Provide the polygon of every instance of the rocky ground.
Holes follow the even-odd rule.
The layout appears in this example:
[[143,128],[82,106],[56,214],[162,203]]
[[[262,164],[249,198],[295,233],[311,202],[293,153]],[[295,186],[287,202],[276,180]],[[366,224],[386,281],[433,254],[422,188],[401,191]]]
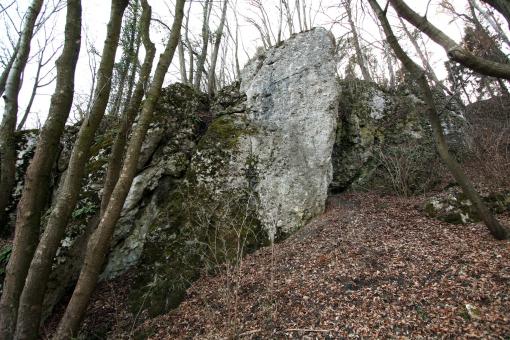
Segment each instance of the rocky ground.
[[[99,322],[114,321],[116,326],[110,337],[148,337],[155,339],[197,338],[204,339],[231,338],[304,338],[379,337],[478,337],[509,338],[510,329],[510,241],[495,241],[482,224],[454,225],[427,218],[420,210],[424,198],[404,198],[356,193],[330,197],[326,213],[280,244],[262,249],[244,258],[239,269],[227,266],[217,275],[205,276],[192,286],[180,307],[169,314],[145,321],[141,326],[133,327],[133,319],[145,317],[124,312],[122,296],[126,281],[103,284],[87,318],[86,328],[94,330]],[[499,215],[501,220],[509,225],[510,215]]]

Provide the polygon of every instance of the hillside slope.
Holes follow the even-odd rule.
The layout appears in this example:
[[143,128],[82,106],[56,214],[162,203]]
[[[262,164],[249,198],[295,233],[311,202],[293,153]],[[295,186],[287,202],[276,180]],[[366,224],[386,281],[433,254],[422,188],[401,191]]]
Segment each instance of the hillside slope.
[[[168,314],[145,322],[136,332],[139,336],[157,339],[195,338],[208,339],[238,336],[242,338],[300,338],[307,336],[314,338],[410,336],[493,336],[505,338],[510,335],[510,242],[495,241],[481,224],[462,226],[453,225],[426,218],[417,209],[420,199],[405,199],[367,194],[344,194],[330,199],[327,212],[283,242],[272,247],[266,247],[246,257],[239,269],[225,268],[219,275],[203,277],[188,290],[186,298],[179,308]],[[510,220],[509,216],[500,216],[507,224]]]

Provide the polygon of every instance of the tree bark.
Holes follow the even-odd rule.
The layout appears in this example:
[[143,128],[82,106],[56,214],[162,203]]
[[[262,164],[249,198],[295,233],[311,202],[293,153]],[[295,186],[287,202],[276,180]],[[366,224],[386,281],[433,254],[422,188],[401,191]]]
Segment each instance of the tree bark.
[[[88,116],[82,124],[72,151],[67,172],[60,185],[57,198],[49,217],[48,222],[33,258],[31,256],[24,259],[30,266],[26,286],[23,292],[22,303],[20,310],[20,319],[21,323],[19,333],[30,337],[29,329],[38,329],[39,323],[41,304],[48,277],[55,254],[65,230],[68,221],[77,201],[80,189],[80,185],[92,141],[96,130],[104,114],[110,92],[111,78],[115,56],[118,44],[123,14],[129,0],[113,0],[111,6],[110,20],[108,24],[107,33],[98,74],[98,79],[94,103]],[[25,275],[19,278],[21,282],[25,282]]]
[[[16,156],[14,134],[18,108],[18,94],[20,89],[21,77],[27,62],[30,51],[30,44],[33,34],[36,20],[41,10],[43,0],[34,0],[28,10],[18,44],[19,48],[7,78],[4,98],[5,102],[4,116],[0,128],[0,225],[3,230],[7,229],[8,221],[8,216],[5,210],[10,202],[11,193],[15,182],[15,168]],[[0,303],[0,338],[5,339],[12,338],[16,321],[17,301],[22,288],[23,280],[18,280],[17,274],[20,273],[23,278],[26,273],[27,266],[18,267],[12,259],[15,254],[23,256],[32,256],[33,251],[37,236],[22,247],[15,247],[7,268],[3,294]]]
[[145,51],[145,55],[140,74],[140,77],[128,106],[124,110],[120,129],[116,137],[112,147],[112,152],[109,159],[103,191],[103,195],[101,200],[100,217],[102,217],[107,206],[114,188],[118,180],[128,136],[129,131],[136,116],[144,95],[144,90],[150,75],[153,61],[156,51],[155,47],[150,38],[149,30],[151,14],[151,9],[146,0],[142,0],[142,6],[143,10],[142,17],[141,35]]
[[208,93],[210,96],[214,94],[216,87],[216,67],[218,56],[219,49],[221,41],[223,35],[223,31],[225,24],[228,5],[228,0],[224,0],[221,18],[218,28],[216,32],[216,37],[211,57],[211,62],[209,70],[208,79]]
[[[127,26],[124,26],[124,31],[123,35],[126,34],[128,35],[128,39],[127,46],[123,46],[124,49],[120,64],[121,64],[118,71],[119,75],[119,81],[117,85],[117,90],[114,97],[112,109],[113,110],[109,113],[115,116],[119,114],[121,108],[122,100],[124,96],[124,91],[126,87],[126,83],[128,79],[133,54],[135,53],[136,28],[137,24],[138,6],[138,0],[135,0],[133,7],[133,16]],[[126,33],[126,29],[128,32]]]
[[185,31],[185,35],[186,43],[188,48],[189,62],[188,83],[190,85],[194,83],[194,53],[192,45],[189,36],[189,28],[190,12],[193,0],[190,0],[186,16]]
[[371,6],[376,13],[385,32],[388,42],[392,47],[396,55],[408,71],[417,81],[422,91],[426,105],[428,118],[432,128],[437,149],[442,159],[468,198],[472,203],[492,235],[499,240],[506,239],[510,236],[510,231],[504,226],[499,223],[483,202],[472,184],[457,161],[453,158],[449,152],[447,142],[444,136],[439,116],[437,112],[432,93],[424,70],[415,63],[405,52],[394,35],[384,12],[379,5],[376,0],[368,0]]
[[95,288],[100,271],[109,248],[115,225],[120,215],[121,210],[132,183],[136,170],[141,147],[151,120],[156,103],[159,96],[164,79],[174,55],[179,39],[183,16],[183,11],[185,0],[176,0],[175,14],[171,34],[164,52],[160,57],[148,95],[144,103],[138,123],[130,141],[119,179],[112,194],[105,212],[98,227],[89,241],[83,267],[71,300],[59,325],[55,339],[65,339],[76,334],[91,295]]
[[344,0],[344,6],[346,10],[349,23],[353,37],[353,41],[356,53],[356,58],[361,70],[364,80],[368,81],[373,82],[373,80],[367,67],[367,63],[363,52],[361,47],[360,42],[359,36],[357,32],[357,29],[353,20],[352,15],[351,0]]
[[413,10],[402,0],[388,0],[398,13],[401,16],[428,36],[434,41],[444,48],[450,58],[475,71],[485,75],[503,78],[510,80],[510,65],[488,60],[474,55],[458,44],[443,32],[429,22],[426,18],[421,16]]
[[204,73],[205,61],[207,57],[207,53],[209,41],[209,33],[210,31],[209,26],[209,22],[212,6],[213,0],[205,0],[204,7],[203,19],[202,34],[202,38],[203,40],[201,53],[198,58],[197,62],[197,66],[196,73],[194,81],[194,86],[198,91],[201,85],[202,75]]
[[26,122],[27,119],[34,100],[39,86],[40,76],[41,70],[43,66],[44,50],[45,52],[46,44],[41,50],[34,82],[31,93],[29,101],[25,110],[25,112],[17,127],[17,130],[21,130]]
[[16,58],[17,52],[19,48],[19,41],[18,43],[14,49],[5,68],[0,76],[0,96],[2,96],[5,90],[5,88],[8,76],[14,62]]
[[4,113],[0,127],[0,232],[6,232],[8,224],[8,214],[6,210],[11,201],[11,195],[15,182],[15,172],[16,156],[14,132],[15,132],[18,108],[18,96],[21,85],[21,78],[29,56],[30,50],[30,45],[34,30],[36,20],[41,10],[43,0],[33,0],[28,9],[20,36],[19,41],[19,48],[6,81],[4,97],[5,107]]

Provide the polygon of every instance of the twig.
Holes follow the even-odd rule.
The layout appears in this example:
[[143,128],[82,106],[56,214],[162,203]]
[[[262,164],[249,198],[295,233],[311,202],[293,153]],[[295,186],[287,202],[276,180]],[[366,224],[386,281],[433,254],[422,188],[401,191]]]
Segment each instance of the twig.
[[332,329],[306,329],[294,328],[290,328],[285,330],[287,332],[292,332],[296,331],[301,332],[323,332],[327,333],[328,332],[335,331]]
[[260,332],[262,330],[259,328],[257,329],[256,329],[248,331],[241,333],[238,335],[239,337],[253,334]]

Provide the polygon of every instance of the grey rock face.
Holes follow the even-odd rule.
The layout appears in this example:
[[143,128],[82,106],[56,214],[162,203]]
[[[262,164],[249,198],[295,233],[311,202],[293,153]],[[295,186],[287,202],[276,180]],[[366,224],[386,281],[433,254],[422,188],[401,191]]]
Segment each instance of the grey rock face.
[[335,72],[335,63],[333,57],[334,41],[325,29],[315,29],[290,38],[280,46],[269,50],[265,56],[259,56],[248,65],[242,75],[241,90],[247,93],[247,119],[259,132],[248,137],[243,143],[250,143],[250,149],[257,159],[255,168],[258,181],[254,187],[260,199],[259,218],[271,237],[280,232],[287,233],[301,226],[310,218],[322,212],[332,174],[331,155],[334,142],[336,126],[337,105],[339,93]]

